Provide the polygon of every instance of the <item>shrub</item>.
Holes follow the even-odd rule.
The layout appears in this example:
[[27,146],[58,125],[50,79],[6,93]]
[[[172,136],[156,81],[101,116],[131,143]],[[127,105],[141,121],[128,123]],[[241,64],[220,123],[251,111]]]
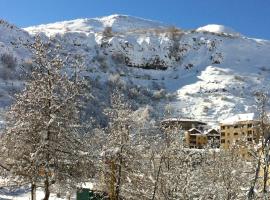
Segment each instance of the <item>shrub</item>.
[[114,36],[113,35],[112,27],[105,27],[102,33],[102,34],[104,38],[104,39],[108,39]]
[[2,64],[6,67],[10,69],[14,69],[17,63],[17,59],[11,54],[7,53],[5,53],[1,55],[0,59]]
[[245,80],[242,76],[236,75],[235,74],[234,79],[238,81],[244,82]]
[[5,53],[0,56],[0,61],[2,65],[2,67],[0,69],[0,78],[4,79],[5,80],[14,79],[16,77],[15,68],[17,64],[17,60],[16,59],[12,54]]
[[222,95],[220,98],[220,100],[225,101],[230,101],[230,99],[226,96]]
[[126,56],[121,53],[115,53],[111,55],[111,57],[115,64],[125,64]]
[[105,72],[107,71],[108,67],[106,59],[106,57],[102,55],[99,54],[93,58],[93,61],[97,61],[99,64],[102,71]]
[[119,83],[120,81],[120,76],[117,72],[117,74],[110,74],[108,80],[110,83],[115,84]]
[[203,106],[203,112],[206,113],[209,111],[209,107],[207,106]]
[[152,88],[155,90],[160,90],[162,86],[161,87],[160,83],[153,81],[152,82]]
[[172,43],[172,44],[169,49],[169,57],[174,57],[176,61],[180,61],[181,57],[181,51],[182,51],[180,47],[180,41],[183,34],[183,30],[182,32],[181,30],[174,27],[170,27],[169,29],[168,27],[169,38],[171,39]]
[[134,87],[130,89],[128,95],[131,99],[138,99],[136,98],[140,96],[140,90],[139,92],[138,88]]
[[166,97],[166,91],[163,89],[156,91],[153,93],[153,98],[157,99],[161,99]]
[[173,26],[171,28],[170,26],[167,30],[169,34],[169,36],[170,36],[172,40],[176,40],[179,41],[181,37],[184,33],[183,31]]

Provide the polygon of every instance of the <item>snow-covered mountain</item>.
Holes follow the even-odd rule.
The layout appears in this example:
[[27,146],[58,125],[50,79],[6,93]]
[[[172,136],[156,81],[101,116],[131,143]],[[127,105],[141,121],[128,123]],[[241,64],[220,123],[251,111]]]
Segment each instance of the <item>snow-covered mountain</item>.
[[[114,83],[121,81],[128,85],[127,89],[134,93],[134,89],[146,91],[151,102],[143,101],[144,105],[148,103],[159,108],[171,105],[174,117],[190,117],[214,123],[238,113],[254,112],[256,108],[254,93],[261,90],[267,91],[270,86],[270,41],[249,38],[228,27],[220,25],[208,25],[192,30],[183,30],[162,23],[124,15],[113,15],[108,17],[89,19],[81,19],[59,22],[20,29],[5,22],[1,21],[0,26],[0,55],[8,54],[13,56],[17,64],[29,62],[31,55],[26,45],[32,41],[35,34],[41,34],[44,41],[49,37],[62,46],[62,52],[64,56],[82,55],[85,59],[88,75],[104,84],[108,80]],[[9,84],[18,82],[18,78],[10,77],[4,78],[2,76],[0,101],[5,100],[10,91]],[[1,69],[6,69],[5,63],[1,57]],[[135,96],[130,96],[136,101]]]

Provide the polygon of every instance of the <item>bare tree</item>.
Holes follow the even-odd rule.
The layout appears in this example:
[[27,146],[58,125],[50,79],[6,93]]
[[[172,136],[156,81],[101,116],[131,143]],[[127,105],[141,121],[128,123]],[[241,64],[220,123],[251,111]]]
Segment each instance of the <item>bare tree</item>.
[[7,115],[7,125],[4,135],[4,151],[6,154],[6,162],[9,165],[12,177],[27,182],[31,182],[33,187],[38,183],[42,183],[45,191],[45,195],[44,200],[48,200],[50,195],[50,186],[57,183],[63,184],[67,186],[73,186],[80,182],[82,177],[86,177],[86,172],[85,167],[89,164],[86,158],[78,132],[78,127],[80,127],[79,110],[82,94],[82,85],[78,80],[74,81],[70,80],[69,76],[63,72],[64,61],[53,51],[49,49],[49,44],[43,44],[38,36],[32,47],[35,54],[33,70],[31,74],[31,79],[26,83],[26,87],[20,94],[16,95],[15,102],[11,107]]
[[144,155],[144,147],[141,141],[142,135],[141,137],[144,122],[147,117],[147,111],[138,113],[134,111],[129,103],[125,101],[125,96],[120,93],[118,89],[115,89],[111,96],[111,107],[106,110],[106,113],[109,119],[109,125],[103,131],[103,138],[104,144],[101,149],[102,155],[100,166],[102,176],[101,185],[109,195],[110,199],[116,199],[118,200],[122,198],[135,199],[141,198],[146,193],[142,191],[141,183],[146,180],[142,172],[143,165],[145,164]]
[[[255,152],[254,152],[253,156],[256,163],[255,171],[253,180],[251,181],[251,185],[249,190],[248,197],[249,200],[256,198],[261,195],[257,193],[256,195],[255,193],[256,187],[260,191],[262,191],[262,195],[264,199],[269,199],[269,190],[268,186],[269,180],[269,165],[270,137],[270,125],[266,110],[267,110],[268,99],[268,95],[266,93],[262,92],[257,92],[256,95],[257,102],[258,106],[258,110],[260,115],[259,118],[259,122],[258,126],[260,138],[259,142],[259,148],[258,146],[259,151]],[[262,181],[259,180],[262,179]]]

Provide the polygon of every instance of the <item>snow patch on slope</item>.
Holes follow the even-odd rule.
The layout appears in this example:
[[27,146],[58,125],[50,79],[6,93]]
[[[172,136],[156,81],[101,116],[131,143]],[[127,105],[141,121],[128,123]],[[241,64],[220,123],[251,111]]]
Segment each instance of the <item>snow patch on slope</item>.
[[149,20],[137,17],[134,17],[126,15],[111,15],[111,16],[99,18],[96,18],[96,20],[101,21],[103,25],[103,27],[112,27],[112,30],[118,32],[123,32],[135,30],[142,30],[156,28],[161,28],[168,27],[168,25],[166,25],[160,22]]
[[237,122],[246,121],[256,120],[255,114],[253,113],[247,113],[243,114],[238,114],[228,118],[220,122],[223,124],[229,125],[237,123]]
[[199,32],[205,32],[203,31],[214,33],[225,33],[233,35],[235,35],[239,36],[240,34],[232,29],[232,28],[221,25],[214,24],[210,24],[202,27],[199,27],[199,28],[195,30]]

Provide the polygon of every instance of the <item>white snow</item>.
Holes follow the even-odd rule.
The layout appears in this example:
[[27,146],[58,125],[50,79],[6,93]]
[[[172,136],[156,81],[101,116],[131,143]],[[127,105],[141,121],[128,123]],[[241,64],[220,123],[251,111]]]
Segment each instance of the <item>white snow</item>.
[[89,18],[72,20],[53,23],[42,25],[34,26],[25,28],[23,29],[29,32],[29,33],[34,34],[42,32],[48,36],[52,36],[58,34],[64,34],[70,32],[86,33],[85,34],[101,32],[107,27],[112,27],[113,32],[119,32],[124,33],[130,31],[136,31],[148,29],[164,28],[168,26],[158,22],[154,21],[126,15],[118,15],[116,14],[108,16],[99,18]]
[[197,28],[196,31],[201,32],[205,31],[215,33],[225,33],[229,34],[236,35],[240,36],[240,34],[232,29],[232,28],[221,25],[215,24],[211,24],[201,27]]
[[[9,200],[30,200],[31,198],[31,192],[27,191],[22,191],[24,190],[17,192],[19,191],[14,191],[10,190],[9,192],[7,191],[3,192],[3,194],[0,193],[0,199]],[[42,190],[38,189],[36,192],[36,199],[38,200],[42,200],[44,197],[44,192]],[[49,199],[52,200],[64,200],[68,199],[64,196],[63,196],[59,198],[55,195],[57,194],[52,193]],[[71,199],[73,200],[77,199],[75,197],[75,194],[73,194]]]
[[190,132],[195,131],[197,132],[192,135],[198,135],[196,134],[201,135],[203,133],[199,130],[195,128],[192,128],[188,130]]
[[231,125],[237,123],[237,122],[248,121],[256,120],[255,114],[253,113],[245,113],[243,114],[238,114],[223,120],[224,121],[221,121],[222,124]]
[[182,122],[198,122],[202,123],[202,122],[194,120],[195,119],[181,118],[168,118],[162,121],[163,122],[179,122],[177,121]]

